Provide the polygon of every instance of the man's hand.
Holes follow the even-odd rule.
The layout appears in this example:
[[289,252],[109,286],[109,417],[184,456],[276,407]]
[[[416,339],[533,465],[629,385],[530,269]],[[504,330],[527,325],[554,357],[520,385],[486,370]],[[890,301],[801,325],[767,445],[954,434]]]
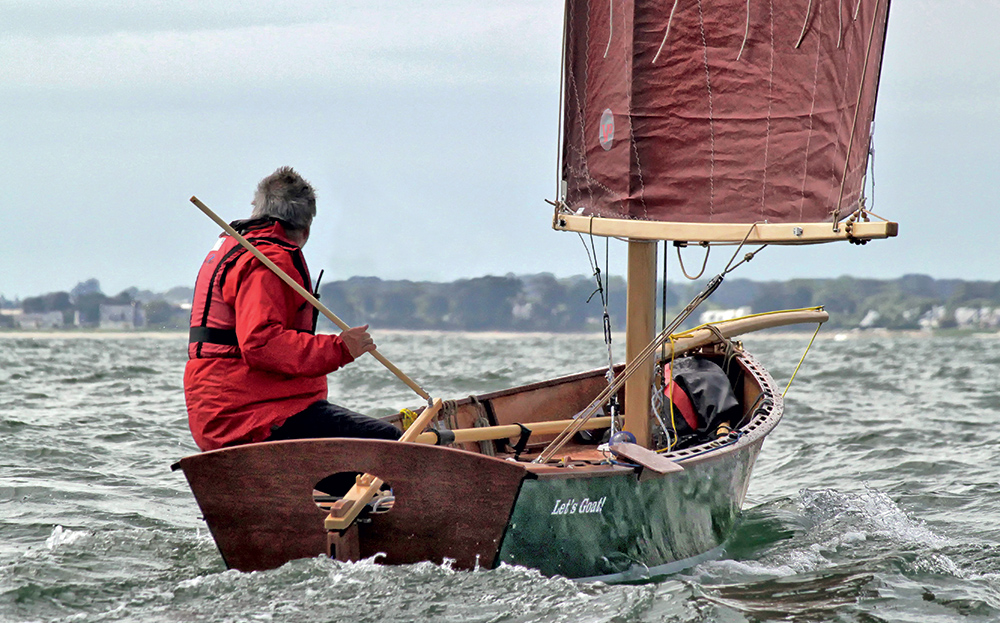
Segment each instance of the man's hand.
[[371,336],[367,330],[370,325],[366,325],[350,328],[343,331],[339,335],[347,347],[352,357],[356,359],[363,354],[376,350],[376,346]]

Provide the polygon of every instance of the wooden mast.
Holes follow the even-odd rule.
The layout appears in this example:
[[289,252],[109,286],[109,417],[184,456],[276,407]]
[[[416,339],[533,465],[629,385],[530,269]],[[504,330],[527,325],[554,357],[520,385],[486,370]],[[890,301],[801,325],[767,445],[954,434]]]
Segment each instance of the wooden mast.
[[[657,271],[657,242],[630,239],[628,245],[626,354],[626,365],[630,365],[655,337],[655,299]],[[647,362],[628,379],[625,384],[624,429],[634,435],[638,445],[648,448],[650,444],[650,410],[654,363],[654,356],[649,356]]]

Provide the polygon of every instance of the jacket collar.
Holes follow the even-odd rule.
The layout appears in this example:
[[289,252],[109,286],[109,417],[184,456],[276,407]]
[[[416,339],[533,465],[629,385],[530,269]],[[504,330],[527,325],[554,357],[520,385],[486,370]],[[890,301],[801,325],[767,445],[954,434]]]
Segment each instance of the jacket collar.
[[242,235],[246,235],[251,232],[255,237],[264,236],[276,236],[284,240],[291,242],[287,232],[289,226],[287,222],[283,220],[271,217],[260,217],[260,218],[236,220],[230,223],[230,226]]

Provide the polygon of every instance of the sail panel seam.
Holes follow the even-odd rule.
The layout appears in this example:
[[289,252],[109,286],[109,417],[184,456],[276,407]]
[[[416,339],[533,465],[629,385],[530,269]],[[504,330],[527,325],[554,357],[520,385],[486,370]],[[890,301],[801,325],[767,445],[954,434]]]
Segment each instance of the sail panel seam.
[[767,168],[769,155],[771,121],[773,102],[774,66],[775,55],[774,46],[774,17],[773,0],[770,0],[769,4],[770,26],[770,38],[771,42],[770,49],[769,84],[768,91],[768,108],[766,122],[764,154],[762,177],[762,186],[760,218],[766,221]]
[[[814,122],[816,99],[818,88],[818,76],[822,46],[821,38],[817,38],[816,54],[816,58],[814,66],[814,82],[812,92],[812,98],[809,116],[809,120],[808,131],[803,166],[803,173],[799,213],[799,220],[803,220],[804,207],[805,201],[805,190],[808,179],[808,166],[810,154],[811,141],[814,133]],[[817,11],[817,19],[821,15],[822,9],[822,5],[820,5]]]
[[[840,201],[834,202],[835,196],[844,185],[838,183],[839,172],[836,160],[831,165],[830,177],[833,181],[830,185],[826,202],[830,207],[830,213],[833,217],[833,224],[836,229],[841,208]],[[851,111],[848,96],[850,90],[849,79],[849,73],[845,73],[841,98],[837,109],[843,116],[850,116]],[[848,41],[844,48],[845,58],[844,66],[845,70],[851,68],[851,57],[853,37],[849,37]],[[838,143],[835,148],[838,155],[841,146],[839,142],[840,138],[838,135]],[[845,169],[847,164],[845,160]]]
[[[642,207],[643,219],[648,220],[649,216],[644,196],[645,187],[637,142],[635,138],[635,131],[633,121],[633,102],[635,91],[633,82],[634,76],[635,57],[630,52],[629,43],[623,38],[624,60],[630,64],[627,68],[628,74],[626,95],[628,108],[627,108],[629,139],[635,158],[636,171],[639,183],[639,201]],[[631,30],[632,34],[631,47],[635,48],[635,33],[636,9],[634,3],[633,9]],[[631,180],[631,166],[629,170],[628,193],[630,199],[632,195]],[[625,12],[623,6],[623,21]]]
[[715,142],[713,96],[711,86],[710,68],[708,55],[707,38],[706,38],[702,0],[698,0],[699,23],[703,47],[703,51],[706,80],[706,85],[708,97],[710,140],[711,155],[710,156],[710,199],[709,212],[710,220],[714,220],[715,178],[715,165],[716,149]]
[[[584,148],[580,150],[581,166],[580,173],[587,182],[587,191],[593,208],[596,201],[592,185],[596,182],[589,173],[589,166],[586,147],[586,128],[585,121],[586,107],[585,102],[581,99],[578,82],[574,71],[573,88],[576,98],[580,130],[580,141]],[[585,80],[590,76],[589,53],[589,25],[590,7],[589,0],[586,0],[587,10],[586,14],[587,22],[584,29],[585,38],[584,49],[584,58]],[[586,83],[583,90],[586,97]]]

